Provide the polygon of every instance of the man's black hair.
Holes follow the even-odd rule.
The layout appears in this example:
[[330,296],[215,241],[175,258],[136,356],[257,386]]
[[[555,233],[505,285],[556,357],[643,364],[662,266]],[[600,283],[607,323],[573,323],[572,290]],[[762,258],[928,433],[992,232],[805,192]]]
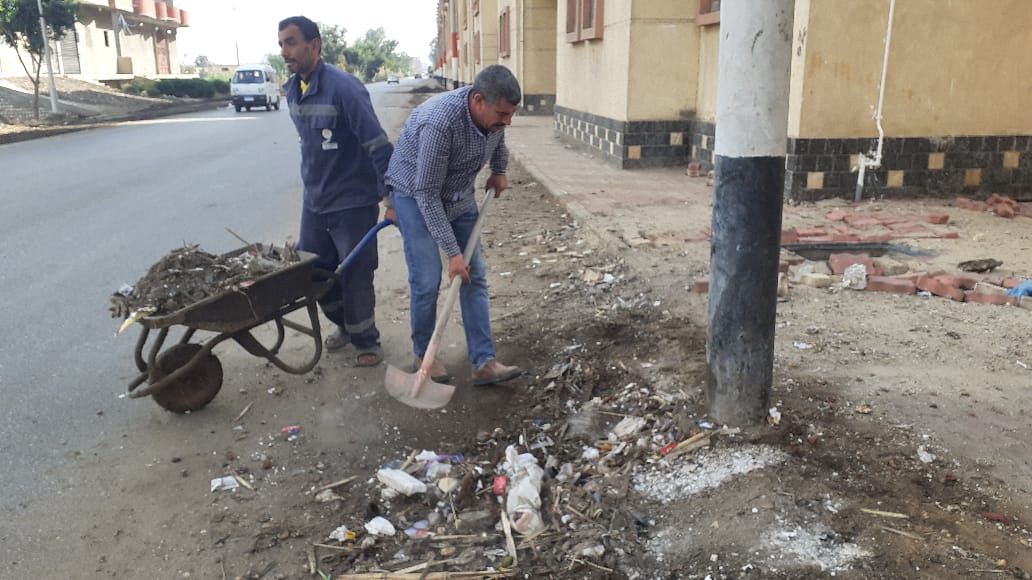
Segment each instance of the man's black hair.
[[489,105],[493,105],[503,99],[512,105],[519,105],[522,98],[520,86],[514,75],[506,66],[496,64],[486,67],[478,73],[474,80],[472,92],[481,94]]
[[304,16],[292,16],[280,21],[278,29],[280,32],[291,25],[297,26],[304,38],[306,42],[310,42],[315,39],[321,39],[321,35],[318,26],[310,19]]

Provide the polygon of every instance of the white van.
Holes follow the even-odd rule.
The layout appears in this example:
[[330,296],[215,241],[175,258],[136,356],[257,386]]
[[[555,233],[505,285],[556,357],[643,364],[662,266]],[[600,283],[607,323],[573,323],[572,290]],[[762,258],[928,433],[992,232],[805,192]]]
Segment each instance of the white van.
[[246,108],[249,112],[252,107],[264,106],[267,111],[273,108],[280,110],[280,85],[274,69],[266,64],[240,65],[234,73],[230,84],[232,103],[237,113]]

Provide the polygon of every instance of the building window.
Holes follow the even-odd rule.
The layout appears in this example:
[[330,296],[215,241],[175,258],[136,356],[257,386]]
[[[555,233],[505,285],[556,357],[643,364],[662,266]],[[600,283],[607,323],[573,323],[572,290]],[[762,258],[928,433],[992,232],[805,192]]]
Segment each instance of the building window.
[[511,56],[511,39],[510,16],[510,7],[507,6],[499,17],[499,35],[498,54],[499,58]]
[[462,15],[462,26],[464,30],[468,28],[468,20],[469,14],[467,8],[466,0],[462,0],[461,3],[460,8]]
[[107,30],[103,31],[104,42],[104,46],[106,47],[110,47],[110,45],[109,34]]
[[603,38],[604,0],[567,0],[566,37],[568,42],[576,42]]
[[481,64],[481,36],[479,31],[474,33],[474,64]]
[[480,0],[473,0],[473,14],[474,16],[478,16],[480,11]]
[[716,24],[720,23],[720,10],[721,0],[699,0],[699,6],[696,21],[697,26],[702,26]]

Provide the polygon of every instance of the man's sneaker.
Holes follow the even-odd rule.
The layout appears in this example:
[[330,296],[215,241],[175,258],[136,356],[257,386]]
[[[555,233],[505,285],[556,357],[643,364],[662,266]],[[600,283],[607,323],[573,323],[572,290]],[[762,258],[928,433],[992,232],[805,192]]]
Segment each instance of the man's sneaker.
[[491,359],[478,369],[473,370],[473,384],[480,386],[489,385],[509,380],[519,376],[523,373],[522,369],[516,366],[510,366],[504,365],[495,359]]
[[[430,377],[434,382],[441,383],[447,383],[451,381],[452,377],[439,359],[435,359],[432,364],[429,371]],[[421,368],[423,361],[423,357],[417,357],[416,359],[415,370],[417,371]]]

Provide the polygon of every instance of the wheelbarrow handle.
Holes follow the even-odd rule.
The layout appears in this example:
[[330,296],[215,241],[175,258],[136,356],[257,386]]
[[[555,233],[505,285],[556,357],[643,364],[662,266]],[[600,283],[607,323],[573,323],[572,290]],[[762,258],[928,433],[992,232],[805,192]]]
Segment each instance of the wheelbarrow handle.
[[368,232],[364,236],[352,250],[344,259],[334,272],[335,277],[339,277],[343,272],[354,260],[362,249],[368,244],[371,239],[375,238],[378,232],[384,228],[394,224],[394,220],[384,219],[375,226]]

